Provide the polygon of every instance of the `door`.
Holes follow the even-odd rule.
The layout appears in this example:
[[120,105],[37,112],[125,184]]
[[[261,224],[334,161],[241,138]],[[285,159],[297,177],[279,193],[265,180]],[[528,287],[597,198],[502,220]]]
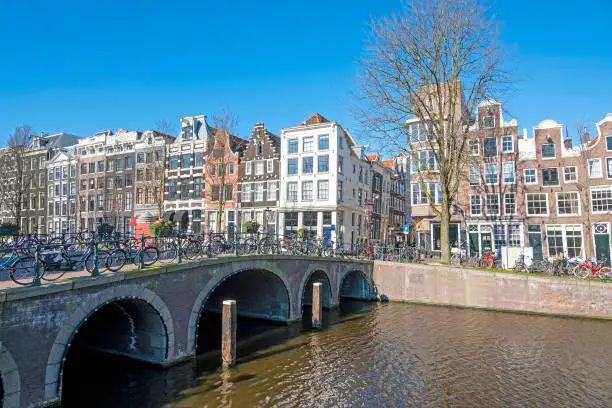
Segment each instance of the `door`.
[[470,231],[469,234],[469,255],[472,256],[476,255],[480,255],[480,247],[478,230],[478,226],[476,225],[471,225],[468,227]]
[[603,260],[607,265],[611,265],[610,246],[610,237],[609,224],[605,223],[594,224],[594,232],[595,254],[597,260]]
[[492,234],[489,230],[488,232],[481,232],[481,243],[482,253],[484,253],[492,251]]
[[323,242],[325,247],[329,247],[331,244],[331,228],[330,226],[327,226],[323,227]]
[[528,225],[528,237],[529,245],[533,250],[533,261],[539,261],[543,259],[542,240],[540,225]]

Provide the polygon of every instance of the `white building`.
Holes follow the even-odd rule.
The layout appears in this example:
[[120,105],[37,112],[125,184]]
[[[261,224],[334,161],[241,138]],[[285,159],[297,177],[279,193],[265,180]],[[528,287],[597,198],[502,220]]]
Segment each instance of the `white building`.
[[213,133],[206,121],[206,115],[181,118],[181,129],[180,133],[173,143],[167,146],[166,183],[164,206],[164,219],[171,220],[176,223],[178,228],[192,233],[200,233],[204,230],[201,225],[204,221],[203,215],[205,208],[202,192],[204,184],[204,160],[208,141]]
[[292,234],[304,227],[312,234],[346,246],[366,237],[366,208],[364,204],[370,196],[371,190],[366,184],[369,165],[363,158],[363,147],[358,147],[348,132],[337,123],[329,121],[318,114],[316,114],[298,126],[281,129],[280,203],[279,216],[279,233]]
[[66,149],[61,149],[54,154],[52,159],[47,164],[48,176],[47,189],[47,231],[57,233],[72,233],[76,232],[77,218],[78,217],[77,210],[77,159],[73,148]]

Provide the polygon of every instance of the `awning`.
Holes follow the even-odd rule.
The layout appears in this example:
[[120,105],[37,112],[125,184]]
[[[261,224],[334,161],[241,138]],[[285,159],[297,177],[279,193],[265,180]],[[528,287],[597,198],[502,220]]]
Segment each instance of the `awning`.
[[174,219],[175,211],[168,211],[164,213],[162,218],[164,219],[162,220],[172,220]]
[[173,219],[174,222],[180,222],[183,220],[188,220],[188,210],[179,210],[178,212],[177,210],[174,216]]

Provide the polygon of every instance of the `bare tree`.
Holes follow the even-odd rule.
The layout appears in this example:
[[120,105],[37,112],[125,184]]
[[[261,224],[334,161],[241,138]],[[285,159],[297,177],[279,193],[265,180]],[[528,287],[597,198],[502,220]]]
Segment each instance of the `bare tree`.
[[170,121],[166,119],[159,119],[155,124],[155,130],[156,130],[161,133],[171,136],[176,136],[178,132],[178,129],[175,123]]
[[30,170],[30,160],[27,156],[32,138],[32,128],[25,124],[17,128],[9,137],[7,148],[3,149],[0,155],[0,179],[5,184],[2,189],[0,198],[8,209],[19,231],[21,231],[21,220],[23,209],[27,207],[27,202],[24,206],[24,200],[27,200],[26,193],[30,185],[31,179],[33,174]]
[[[576,122],[576,127],[578,138],[578,144],[577,149],[579,153],[578,165],[580,169],[577,179],[576,186],[578,191],[578,195],[582,208],[582,214],[585,218],[584,226],[585,230],[584,242],[585,246],[585,258],[592,259],[594,252],[591,238],[592,236],[591,205],[589,167],[589,160],[591,159],[590,140],[589,132],[583,122]],[[605,170],[602,167],[602,172]]]
[[[481,100],[493,97],[506,81],[497,35],[496,22],[487,16],[477,0],[414,0],[404,4],[401,12],[372,23],[370,42],[362,62],[359,84],[363,108],[359,110],[359,118],[370,134],[384,142],[389,147],[409,154],[414,161],[418,162],[417,151],[426,148],[432,151],[436,160],[441,186],[441,204],[436,203],[436,199],[426,187],[427,171],[418,170],[416,176],[417,182],[426,195],[429,205],[441,221],[441,253],[443,262],[448,262],[450,257],[449,227],[451,209],[456,200],[460,181],[465,171],[462,160],[466,145],[466,137],[470,123],[468,116]],[[422,139],[411,138],[408,119],[415,119],[422,124],[426,137]]]
[[224,130],[230,135],[232,135],[236,133],[240,122],[239,117],[236,113],[233,112],[227,107],[218,112],[213,114],[210,119],[211,126],[214,128]]

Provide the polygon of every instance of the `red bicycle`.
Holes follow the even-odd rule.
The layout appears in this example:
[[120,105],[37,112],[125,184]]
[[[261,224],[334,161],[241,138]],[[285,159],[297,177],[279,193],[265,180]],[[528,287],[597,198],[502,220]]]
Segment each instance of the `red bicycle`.
[[600,261],[595,264],[589,260],[587,260],[577,265],[574,269],[573,272],[576,277],[582,278],[586,278],[590,276],[602,278],[612,278],[612,268],[606,265],[604,261]]

